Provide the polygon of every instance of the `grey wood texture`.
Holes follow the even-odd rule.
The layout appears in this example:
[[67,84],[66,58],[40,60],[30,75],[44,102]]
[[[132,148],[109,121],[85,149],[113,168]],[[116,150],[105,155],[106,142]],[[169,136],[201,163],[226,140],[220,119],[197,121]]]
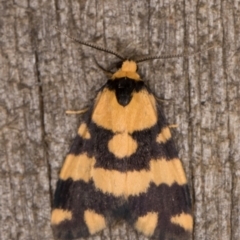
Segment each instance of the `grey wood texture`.
[[[203,52],[193,57],[151,61],[139,64],[141,75],[159,98],[166,99],[163,103],[164,111],[170,123],[179,125],[173,133],[189,181],[193,202],[193,209],[195,222],[193,240],[240,240],[240,50],[240,0],[190,1],[179,0],[173,1],[144,0],[140,1],[101,0],[97,1],[83,0],[1,0],[0,6],[0,167],[0,240],[49,240],[53,239],[50,224],[51,201],[60,168],[77,129],[81,116],[77,115],[70,116],[65,114],[65,110],[79,110],[89,105],[99,89],[106,81],[106,75],[95,65],[94,58],[106,68],[116,61],[116,57],[77,44],[56,31],[55,25],[72,36],[122,52],[129,52],[135,48],[137,55],[149,55]],[[123,224],[107,230],[91,239],[145,239]],[[214,45],[219,46],[209,51],[202,50]]]

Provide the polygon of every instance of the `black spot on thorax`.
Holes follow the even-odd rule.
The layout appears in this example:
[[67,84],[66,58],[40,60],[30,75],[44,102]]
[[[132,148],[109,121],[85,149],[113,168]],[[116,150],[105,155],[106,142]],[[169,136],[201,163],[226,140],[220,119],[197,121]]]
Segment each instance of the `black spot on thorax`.
[[115,91],[116,97],[119,104],[125,107],[126,106],[128,105],[132,98],[133,91],[138,92],[144,87],[144,82],[140,80],[141,81],[138,81],[124,77],[125,78],[116,79],[112,80],[108,80],[106,87],[110,90]]

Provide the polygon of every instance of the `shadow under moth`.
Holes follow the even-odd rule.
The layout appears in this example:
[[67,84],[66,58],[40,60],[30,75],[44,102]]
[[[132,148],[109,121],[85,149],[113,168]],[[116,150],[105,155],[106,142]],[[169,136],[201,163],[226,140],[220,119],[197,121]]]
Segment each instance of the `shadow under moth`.
[[137,71],[137,62],[162,57],[147,57],[137,61],[126,60],[119,54],[104,48],[71,38],[81,43],[115,55],[122,59],[122,65],[111,77],[99,91],[90,109],[84,113],[75,139],[61,169],[55,193],[51,219],[51,223],[55,237],[59,239],[72,239],[91,236],[103,230],[112,222],[117,219],[123,219],[140,233],[152,239],[165,240],[185,240],[190,238],[193,226],[193,219],[191,213],[191,202],[186,177],[180,160],[172,139],[169,125],[154,95],[142,80]]

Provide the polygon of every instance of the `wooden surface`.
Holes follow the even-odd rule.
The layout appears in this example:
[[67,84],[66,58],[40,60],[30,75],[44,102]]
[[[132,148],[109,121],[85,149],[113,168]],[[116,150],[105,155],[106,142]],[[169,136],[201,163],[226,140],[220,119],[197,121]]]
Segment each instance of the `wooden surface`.
[[[70,35],[125,53],[135,49],[138,55],[190,53],[200,51],[217,44],[219,47],[192,57],[167,60],[158,60],[142,63],[139,67],[142,77],[159,98],[167,99],[163,103],[165,113],[170,123],[178,125],[174,135],[189,181],[193,202],[195,223],[193,240],[240,240],[240,72],[240,1],[168,1],[125,1],[107,0],[103,1],[57,0],[40,1],[34,0],[1,0],[0,8],[0,162],[0,239],[7,240],[46,240],[53,239],[49,221],[52,197],[59,171],[70,144],[77,131],[77,127],[81,116],[67,116],[65,110],[78,110],[88,106],[98,90],[106,81],[106,75],[95,65],[94,58],[102,65],[107,68],[116,61],[116,57],[76,44],[55,30],[55,24]],[[132,230],[121,225],[105,231],[92,239],[144,239]]]

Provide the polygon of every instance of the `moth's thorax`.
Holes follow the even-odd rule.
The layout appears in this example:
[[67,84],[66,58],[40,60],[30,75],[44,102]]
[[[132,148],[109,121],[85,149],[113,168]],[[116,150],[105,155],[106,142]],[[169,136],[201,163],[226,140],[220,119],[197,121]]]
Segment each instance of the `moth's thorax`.
[[137,72],[137,63],[133,61],[129,60],[125,60],[127,61],[124,61],[121,68],[112,75],[112,79],[114,80],[115,79],[124,78],[124,77],[136,80],[140,80],[140,77]]
[[[120,132],[127,132],[132,134],[135,131],[141,131],[153,127],[157,122],[157,110],[156,101],[153,95],[149,94],[146,89],[138,92],[134,92],[127,105],[125,106],[119,103],[119,100],[116,96],[115,92],[105,88],[97,97],[96,101],[92,115],[92,121],[98,125],[115,133]],[[121,98],[124,99],[124,97]]]

